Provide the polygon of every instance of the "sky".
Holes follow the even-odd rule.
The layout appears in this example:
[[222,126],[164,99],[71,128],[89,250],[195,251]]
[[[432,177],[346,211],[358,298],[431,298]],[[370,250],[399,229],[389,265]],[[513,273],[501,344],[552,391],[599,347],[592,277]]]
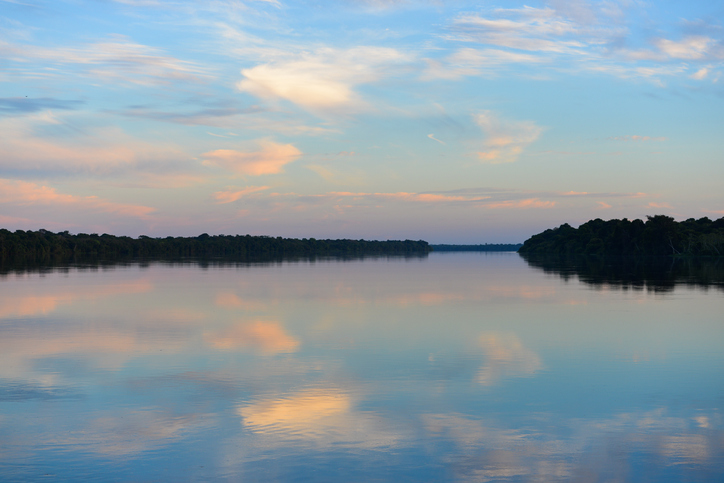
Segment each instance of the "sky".
[[575,226],[590,219],[639,218],[662,213],[679,219],[724,216],[724,3],[714,0],[672,1],[608,0],[492,1],[437,0],[0,0],[0,226],[4,228],[156,236],[195,236],[199,234],[245,234],[308,238],[423,239],[433,243],[513,243],[565,222]]

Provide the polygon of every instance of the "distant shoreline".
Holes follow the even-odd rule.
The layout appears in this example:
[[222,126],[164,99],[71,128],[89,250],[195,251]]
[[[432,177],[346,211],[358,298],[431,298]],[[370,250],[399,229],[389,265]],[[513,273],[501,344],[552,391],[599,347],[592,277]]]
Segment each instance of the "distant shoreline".
[[488,244],[466,245],[444,244],[431,244],[430,246],[434,252],[453,252],[465,251],[488,252],[516,252],[523,246],[522,242],[517,244]]

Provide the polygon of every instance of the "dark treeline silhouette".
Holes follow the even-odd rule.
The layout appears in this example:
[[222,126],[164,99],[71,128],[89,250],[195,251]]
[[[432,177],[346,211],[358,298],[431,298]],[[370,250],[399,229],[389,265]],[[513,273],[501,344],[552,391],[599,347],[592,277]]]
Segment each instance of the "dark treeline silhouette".
[[724,256],[724,217],[714,221],[708,218],[690,219],[678,223],[671,217],[663,215],[647,216],[647,221],[622,219],[615,219],[607,221],[596,219],[583,224],[577,229],[566,224],[554,229],[549,229],[528,239],[518,251],[522,254],[568,255],[645,256]]
[[426,241],[387,241],[298,239],[262,236],[220,235],[212,236],[205,234],[195,237],[177,237],[155,238],[141,236],[136,239],[130,237],[79,233],[74,235],[67,232],[53,233],[47,230],[29,231],[0,229],[0,261],[4,264],[57,264],[95,260],[153,259],[218,258],[240,261],[257,261],[325,257],[349,257],[426,254],[432,250]]
[[430,245],[433,250],[437,252],[446,251],[518,251],[522,246],[522,244],[489,244],[467,245],[433,244],[435,245]]
[[724,258],[714,257],[609,257],[578,255],[552,255],[520,254],[530,266],[558,276],[566,280],[575,276],[581,281],[594,287],[610,287],[622,289],[640,290],[644,289],[663,292],[672,291],[676,285],[685,285],[703,288],[715,287],[724,291]]

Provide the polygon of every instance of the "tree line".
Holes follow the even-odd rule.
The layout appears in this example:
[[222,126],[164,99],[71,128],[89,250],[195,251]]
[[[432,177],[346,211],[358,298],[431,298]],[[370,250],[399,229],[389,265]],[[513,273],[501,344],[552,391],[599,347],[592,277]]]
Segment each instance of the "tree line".
[[373,255],[403,255],[426,254],[432,250],[427,242],[407,240],[377,241],[340,239],[336,240],[298,239],[266,236],[234,235],[209,235],[205,233],[195,237],[176,237],[154,238],[142,235],[137,238],[104,234],[71,234],[67,231],[55,233],[46,230],[30,231],[0,229],[0,262],[26,262],[33,263],[56,262],[90,259],[103,259],[108,260],[142,258],[180,259],[185,258],[225,258],[244,261],[269,260],[291,258],[328,257],[353,257]]
[[629,256],[724,256],[724,217],[714,221],[706,217],[698,219],[690,218],[685,221],[677,222],[671,217],[663,215],[648,216],[645,222],[641,220],[615,219],[607,221],[599,219],[591,220],[581,225],[576,229],[565,223],[557,228],[546,230],[526,240],[519,250],[520,254],[537,255],[606,255]]

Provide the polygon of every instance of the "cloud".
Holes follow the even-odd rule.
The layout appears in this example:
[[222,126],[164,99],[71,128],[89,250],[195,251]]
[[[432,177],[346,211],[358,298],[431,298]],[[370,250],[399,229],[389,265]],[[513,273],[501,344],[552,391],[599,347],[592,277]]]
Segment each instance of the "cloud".
[[78,108],[84,102],[75,100],[61,100],[50,98],[37,98],[15,97],[13,98],[0,98],[0,116],[5,115],[10,115],[14,116],[20,114],[37,112],[50,109],[65,110],[73,110]]
[[437,142],[441,144],[446,145],[446,143],[434,137],[434,134],[428,134],[427,136],[428,138]]
[[217,201],[218,204],[224,204],[233,202],[238,200],[247,195],[268,189],[268,186],[251,186],[240,190],[230,188],[224,191],[215,192],[214,197]]
[[291,144],[281,144],[266,140],[259,140],[258,143],[260,150],[248,152],[225,149],[220,149],[203,154],[203,164],[209,166],[217,166],[242,175],[258,176],[268,174],[277,174],[283,171],[283,167],[299,158],[303,153]]
[[454,196],[431,193],[413,193],[405,192],[383,193],[337,192],[331,192],[324,195],[314,195],[326,198],[350,198],[360,200],[370,200],[377,201],[390,200],[414,202],[432,203],[451,202],[461,202],[481,201],[487,197],[478,197]]
[[659,50],[672,58],[688,60],[699,60],[705,58],[709,51],[709,47],[714,44],[714,40],[708,37],[702,36],[691,36],[679,41],[674,41],[666,39],[657,39],[654,43]]
[[575,21],[579,24],[591,24],[596,22],[597,18],[596,14],[589,3],[585,0],[549,0],[549,4],[556,12],[559,16],[569,18]]
[[[576,23],[557,15],[553,9],[547,8],[540,9],[529,7],[525,7],[521,9],[498,9],[494,11],[498,17],[507,16],[512,18],[487,18],[477,14],[462,14],[454,20],[452,28],[460,37],[460,39],[504,47],[535,52],[541,51],[561,53],[570,52],[586,46],[583,42],[574,38],[582,33],[581,29]],[[562,40],[566,36],[571,36],[570,40]]]
[[623,136],[610,137],[606,139],[617,141],[625,141],[642,142],[646,142],[650,141],[659,142],[667,141],[669,139],[666,137],[658,137],[635,135],[627,135]]
[[549,62],[550,60],[541,56],[496,49],[484,49],[462,48],[445,58],[442,62],[431,59],[425,59],[429,66],[423,75],[423,80],[442,79],[456,79],[462,76],[474,76],[485,75],[491,77],[500,75],[503,67],[509,64],[537,64]]
[[665,202],[649,202],[647,206],[652,208],[661,209],[673,209],[673,208],[669,203]]
[[[202,67],[195,63],[165,55],[158,49],[134,42],[122,35],[114,35],[108,40],[80,47],[41,47],[23,44],[0,43],[0,54],[8,61],[26,66],[30,61],[41,61],[45,67],[44,74],[48,73],[47,66],[57,66],[72,65],[82,70],[84,75],[107,81],[117,81],[140,85],[173,86],[181,82],[206,82],[212,78]],[[23,76],[35,76],[39,73],[26,69],[20,71]],[[56,70],[52,75],[61,74]]]
[[536,198],[528,198],[530,199],[518,200],[514,200],[491,203],[484,205],[488,208],[494,209],[507,208],[553,208],[558,203],[555,201],[543,201]]
[[34,206],[72,206],[78,209],[146,219],[155,209],[147,206],[118,203],[111,202],[94,196],[78,196],[58,193],[54,188],[24,181],[0,179],[0,203],[9,205]]
[[[428,59],[429,67],[424,77],[454,79],[461,76],[478,75],[496,76],[504,64],[548,64],[551,71],[567,73],[585,71],[600,72],[626,79],[643,78],[662,85],[661,78],[680,75],[688,70],[689,66],[679,61],[721,61],[724,57],[724,48],[716,38],[699,33],[677,40],[661,37],[649,40],[647,45],[631,47],[636,41],[625,22],[626,15],[620,7],[633,8],[634,4],[616,6],[611,2],[590,3],[583,0],[551,0],[550,5],[554,8],[496,8],[486,12],[462,13],[451,22],[446,40],[483,44],[496,48],[480,50],[465,48],[441,61]],[[533,74],[541,78],[541,68]]]
[[531,121],[507,121],[499,119],[492,111],[484,111],[474,116],[475,121],[481,128],[486,136],[484,147],[485,151],[478,152],[479,159],[484,163],[497,164],[515,161],[525,148],[537,139],[544,129]]
[[133,170],[151,173],[161,171],[166,173],[190,168],[181,161],[192,159],[174,146],[166,145],[162,142],[146,143],[130,136],[119,128],[105,126],[103,120],[95,117],[88,119],[79,115],[60,116],[52,111],[44,111],[30,114],[21,118],[9,117],[0,120],[0,143],[3,152],[0,158],[0,171],[16,174],[38,173],[47,174],[71,174],[89,173],[101,175]]
[[251,115],[252,114],[263,112],[263,109],[257,106],[243,107],[223,106],[209,107],[188,112],[174,112],[153,110],[143,107],[137,107],[124,110],[119,113],[126,116],[140,118],[186,125],[202,125],[218,127],[228,127],[231,118]]
[[689,77],[696,80],[701,80],[705,79],[708,75],[710,71],[710,68],[706,67],[699,69],[698,71],[691,75]]
[[259,65],[242,71],[244,79],[237,83],[238,89],[264,99],[284,99],[314,113],[347,112],[363,108],[364,103],[354,89],[358,85],[372,83],[389,74],[390,68],[406,61],[407,57],[395,49],[380,47],[358,47],[347,50],[320,49],[314,53],[303,53],[292,60],[286,59]]

